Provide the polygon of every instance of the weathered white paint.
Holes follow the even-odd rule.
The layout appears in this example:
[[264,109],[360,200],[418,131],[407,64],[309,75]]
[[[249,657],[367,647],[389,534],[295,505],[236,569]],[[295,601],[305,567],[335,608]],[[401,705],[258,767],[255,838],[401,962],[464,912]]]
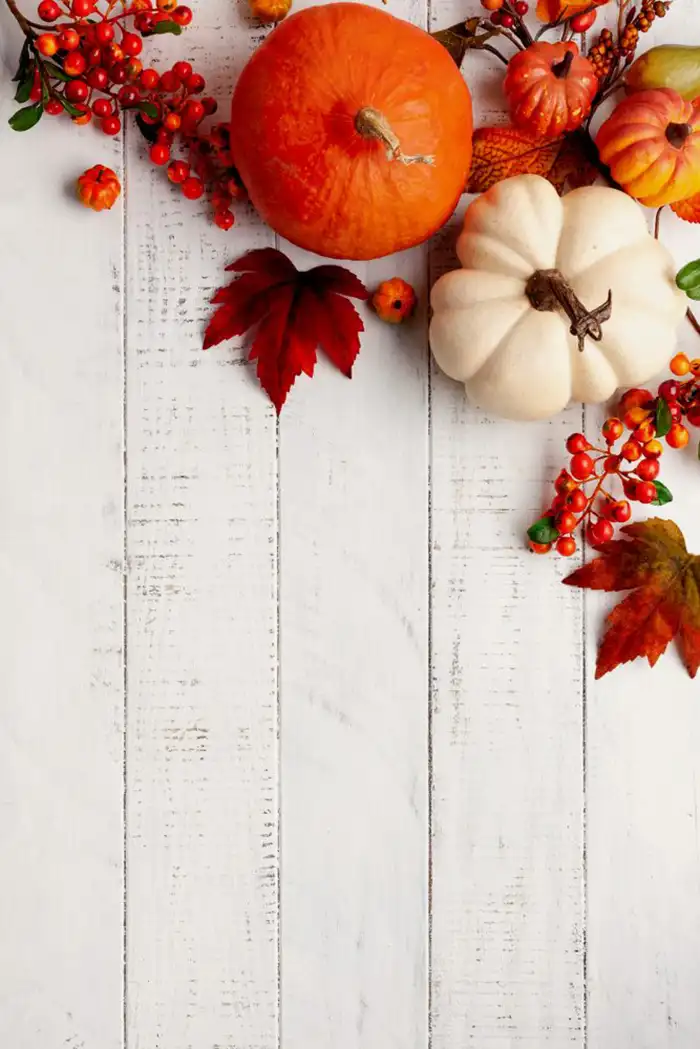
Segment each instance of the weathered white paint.
[[[424,313],[403,330],[384,327],[365,310],[367,330],[351,384],[321,358],[314,379],[299,378],[279,424],[237,346],[200,353],[202,330],[226,260],[273,239],[250,213],[226,236],[149,167],[135,131],[128,134],[125,208],[97,217],[77,208],[64,186],[96,159],[121,167],[121,143],[46,121],[29,136],[13,136],[4,125],[11,108],[4,65],[0,90],[1,378],[4,435],[0,692],[4,727],[0,752],[3,858],[0,868],[0,1042],[17,1049],[305,1049],[309,1046],[339,1049],[517,1049],[694,1049],[700,1024],[700,890],[697,817],[700,741],[697,689],[670,653],[653,672],[631,666],[596,684],[593,669],[604,601],[559,586],[567,565],[525,553],[521,532],[545,501],[568,432],[582,424],[578,408],[546,425],[518,426],[484,418],[428,363]],[[261,36],[227,0],[211,0],[187,37],[148,44],[155,63],[186,48],[224,104],[237,70]],[[421,289],[451,261],[452,225],[429,247],[356,269],[369,286],[397,273]],[[667,509],[700,549],[691,453],[666,467],[679,500]],[[465,63],[480,120],[502,113],[500,69],[474,54]],[[469,14],[456,0],[392,0],[388,9],[436,29]],[[696,253],[695,230],[667,216],[662,229],[681,261]],[[698,16],[694,7],[681,0],[662,26],[667,40]],[[0,57],[14,57],[16,38],[1,18]],[[74,271],[80,296],[68,299],[63,290]],[[283,244],[301,267],[317,260]]]

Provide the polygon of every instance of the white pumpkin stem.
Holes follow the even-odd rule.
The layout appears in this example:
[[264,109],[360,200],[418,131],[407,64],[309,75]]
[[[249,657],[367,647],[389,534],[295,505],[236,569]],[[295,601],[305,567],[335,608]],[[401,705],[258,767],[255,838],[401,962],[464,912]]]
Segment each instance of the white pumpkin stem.
[[592,310],[587,310],[578,298],[569,283],[558,269],[536,270],[526,283],[525,292],[531,304],[536,310],[554,312],[560,307],[571,322],[570,333],[578,338],[578,351],[583,352],[585,345],[585,338],[589,337],[595,341],[601,341],[603,333],[602,324],[610,319],[612,311],[612,294],[610,290],[606,301]]
[[363,107],[357,114],[355,120],[355,128],[362,137],[379,141],[385,146],[387,159],[396,160],[405,165],[420,164],[433,165],[436,157],[428,155],[407,155],[403,153],[399,140],[383,114],[372,107]]

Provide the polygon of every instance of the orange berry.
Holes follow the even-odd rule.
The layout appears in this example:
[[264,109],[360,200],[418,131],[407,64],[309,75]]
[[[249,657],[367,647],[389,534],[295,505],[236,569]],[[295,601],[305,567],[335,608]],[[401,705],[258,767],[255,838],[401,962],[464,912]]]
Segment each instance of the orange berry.
[[551,549],[552,543],[544,544],[540,544],[530,540],[528,545],[531,551],[537,554],[544,554],[548,553]]
[[650,419],[645,419],[633,433],[633,438],[643,444],[645,444],[654,438],[656,430],[654,421]]
[[649,416],[649,410],[640,406],[636,406],[625,411],[624,416],[624,422],[627,427],[632,430],[636,428],[643,422],[647,420]]
[[620,408],[623,413],[633,408],[647,405],[654,399],[651,391],[641,388],[633,388],[625,392],[622,397],[620,403]]
[[568,493],[565,500],[565,505],[570,509],[576,513],[580,513],[584,511],[588,504],[588,499],[584,492],[579,488],[575,488]]
[[609,474],[617,472],[621,464],[621,456],[617,455],[610,455],[605,458],[603,465],[604,471]]
[[684,447],[688,444],[689,438],[689,432],[681,423],[674,423],[666,437],[666,441],[672,448],[679,449]]
[[636,485],[636,499],[644,504],[651,504],[657,497],[657,493],[655,485],[652,482],[642,481]]
[[570,473],[563,468],[555,481],[554,486],[556,491],[561,494],[565,494],[570,491],[578,487]]
[[161,11],[167,13],[173,12],[178,5],[176,0],[157,0],[157,8]]
[[700,359],[697,358],[690,361],[690,369],[694,376],[700,374]]
[[564,536],[557,541],[556,546],[556,550],[561,556],[568,557],[572,556],[576,551],[577,546],[574,538],[570,536]]
[[644,444],[643,454],[648,458],[658,458],[663,452],[663,447],[659,440],[653,439]]
[[614,417],[606,420],[601,429],[602,434],[607,443],[611,444],[618,440],[622,435],[624,431],[624,427],[620,419]]
[[59,48],[57,36],[51,33],[45,33],[38,36],[36,43],[37,50],[45,57],[51,57],[56,54]]
[[626,500],[618,500],[620,501],[613,502],[608,511],[609,518],[618,523],[625,523],[631,518],[631,508],[630,503]]
[[504,0],[481,0],[481,4],[486,10],[491,11],[498,11],[503,6]]
[[621,449],[621,456],[631,462],[637,461],[642,455],[642,447],[636,440],[629,440],[624,443]]
[[690,361],[686,354],[680,353],[673,357],[670,363],[670,369],[673,374],[679,377],[687,375],[690,371]]
[[570,469],[573,476],[579,480],[585,480],[590,477],[593,472],[594,466],[593,459],[585,452],[578,452],[572,458],[570,464]]

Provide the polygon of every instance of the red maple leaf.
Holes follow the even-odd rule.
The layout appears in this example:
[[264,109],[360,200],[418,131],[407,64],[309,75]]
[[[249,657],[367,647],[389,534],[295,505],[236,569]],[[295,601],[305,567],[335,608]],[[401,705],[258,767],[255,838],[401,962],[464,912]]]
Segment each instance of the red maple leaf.
[[364,326],[355,308],[346,296],[363,300],[368,299],[368,292],[360,280],[348,270],[336,265],[321,265],[307,271],[299,271],[283,253],[269,247],[249,252],[226,268],[241,275],[229,285],[218,290],[211,302],[218,307],[207,328],[204,341],[204,350],[241,334],[258,325],[249,356],[249,360],[257,360],[257,376],[279,413],[296,378],[302,373],[313,376],[318,345],[336,366],[349,377],[360,347],[359,336]]
[[622,664],[644,656],[652,667],[675,637],[690,677],[695,677],[700,663],[700,556],[688,553],[683,534],[674,522],[655,518],[626,526],[621,530],[631,538],[607,542],[602,548],[602,555],[574,572],[563,582],[578,587],[610,591],[632,590],[610,613],[597,658],[596,679]]

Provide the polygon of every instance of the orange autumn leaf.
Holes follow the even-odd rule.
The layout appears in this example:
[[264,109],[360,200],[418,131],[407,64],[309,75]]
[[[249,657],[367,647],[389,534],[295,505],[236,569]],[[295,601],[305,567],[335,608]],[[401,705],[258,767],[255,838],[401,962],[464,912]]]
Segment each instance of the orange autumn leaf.
[[501,180],[524,173],[540,175],[552,183],[561,194],[567,181],[573,188],[592,184],[598,172],[586,155],[583,137],[574,132],[553,140],[545,140],[529,132],[509,125],[480,128],[474,133],[472,165],[466,191],[474,194],[484,192]]
[[700,556],[688,553],[682,532],[673,522],[656,518],[626,526],[621,530],[631,538],[612,541],[603,545],[601,556],[580,568],[565,580],[567,584],[584,588],[611,591],[631,591],[610,613],[597,658],[596,679],[622,664],[644,656],[652,667],[675,637],[689,675],[694,678],[700,664]]
[[675,202],[670,205],[672,211],[679,217],[687,222],[696,223],[700,223],[700,193],[698,193],[682,201]]
[[543,22],[548,24],[561,22],[583,12],[604,5],[608,0],[559,0],[538,0],[536,11],[538,18]]

